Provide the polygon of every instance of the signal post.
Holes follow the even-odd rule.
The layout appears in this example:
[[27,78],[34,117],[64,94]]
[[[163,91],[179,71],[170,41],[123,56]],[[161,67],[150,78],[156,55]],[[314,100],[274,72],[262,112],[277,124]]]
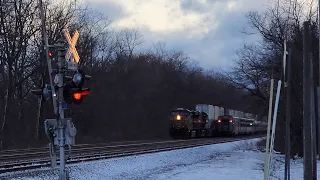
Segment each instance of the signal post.
[[[89,88],[83,88],[84,80],[92,78],[89,76],[84,74],[84,72],[78,69],[78,63],[80,59],[75,46],[79,37],[78,31],[75,31],[73,38],[66,29],[63,32],[69,47],[67,53],[65,53],[65,41],[60,41],[54,45],[48,45],[48,37],[46,31],[45,18],[42,0],[38,0],[38,5],[40,12],[42,27],[43,49],[41,50],[45,52],[45,58],[47,62],[50,84],[43,84],[42,89],[31,90],[31,93],[40,96],[42,100],[46,101],[51,97],[52,99],[53,109],[55,116],[53,119],[46,119],[44,123],[45,132],[50,142],[49,145],[51,163],[51,167],[55,168],[57,164],[56,151],[59,146],[60,154],[60,167],[59,180],[65,180],[69,179],[69,175],[65,168],[67,158],[65,152],[67,146],[70,154],[72,144],[73,146],[76,133],[76,129],[73,124],[71,118],[65,118],[64,111],[67,107],[67,104],[81,104],[83,97],[89,94],[90,90]],[[52,58],[57,57],[58,68],[54,70],[52,68]],[[64,75],[69,71],[74,72],[72,77]],[[52,79],[53,73],[55,73],[54,82]],[[49,50],[51,47],[55,53]],[[67,83],[63,82],[67,79]]]
[[[52,97],[54,108],[55,118],[45,120],[44,125],[46,134],[50,142],[49,147],[50,151],[51,165],[52,168],[56,167],[57,163],[56,152],[59,148],[60,158],[60,167],[59,180],[69,180],[69,174],[66,168],[66,161],[68,158],[66,155],[66,147],[71,153],[71,146],[74,145],[76,130],[72,122],[71,118],[65,118],[64,110],[67,109],[67,104],[81,104],[84,96],[88,95],[91,89],[83,87],[84,81],[89,79],[92,77],[87,75],[77,67],[80,58],[75,47],[79,34],[76,30],[72,39],[67,29],[64,33],[66,41],[61,40],[55,45],[49,45],[55,52],[48,51],[47,57],[57,58],[57,69],[52,70],[51,59],[48,60],[48,71],[55,73],[53,84],[50,86],[46,85],[40,89],[30,91],[45,98],[45,100]],[[69,47],[66,54],[65,42],[67,41]],[[70,73],[72,76],[65,75]]]
[[[59,116],[57,120],[58,121],[59,137],[60,157],[60,174],[59,178],[60,180],[64,180],[69,179],[69,177],[68,173],[65,168],[66,161],[65,154],[65,136],[64,132],[65,128],[63,122],[65,117],[64,116],[65,102],[64,104],[63,90],[64,82],[63,82],[65,70],[63,66],[63,60],[64,50],[63,48],[64,46],[61,41],[60,43],[55,46],[58,48],[58,74],[57,78],[54,79],[55,83],[58,87],[58,103],[59,109],[58,107],[59,112]],[[55,81],[57,80],[58,82]]]

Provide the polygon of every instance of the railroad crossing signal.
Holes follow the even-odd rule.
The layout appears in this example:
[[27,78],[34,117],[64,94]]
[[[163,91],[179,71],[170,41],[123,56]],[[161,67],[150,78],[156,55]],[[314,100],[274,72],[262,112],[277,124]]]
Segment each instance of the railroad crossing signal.
[[[83,96],[85,96],[89,94],[91,89],[83,87],[85,80],[87,80],[91,78],[91,76],[85,75],[85,73],[81,70],[79,70],[75,72],[72,78],[71,82],[67,83],[64,87],[63,92],[64,101],[68,104],[73,104],[71,103],[77,104],[81,104],[81,103],[83,100]],[[65,78],[71,79],[71,77],[67,77]]]
[[75,46],[79,37],[79,32],[76,30],[72,38],[71,37],[68,30],[66,29],[64,29],[64,35],[68,43],[69,47],[67,52],[65,56],[65,58],[67,61],[68,65],[68,69],[76,70],[79,62],[80,58],[76,49]]
[[[66,109],[66,104],[80,104],[83,100],[83,96],[90,94],[90,89],[83,87],[85,79],[90,79],[92,76],[85,75],[84,72],[78,69],[78,63],[80,59],[75,46],[79,37],[79,32],[75,31],[72,39],[67,29],[63,30],[63,31],[69,46],[67,53],[65,53],[65,42],[58,41],[58,43],[54,45],[49,45],[47,42],[47,38],[45,38],[46,56],[48,65],[48,69],[50,77],[50,86],[46,85],[39,89],[32,90],[31,92],[36,95],[41,96],[45,99],[49,98],[51,93],[53,100],[54,111],[56,115],[56,119],[47,119],[45,122],[45,131],[50,141],[50,154],[52,167],[56,166],[56,161],[55,150],[58,146],[60,150],[60,170],[59,179],[64,180],[69,179],[69,175],[65,168],[66,161],[65,146],[68,146],[71,151],[71,145],[74,145],[74,140],[76,133],[76,129],[73,125],[70,118],[68,119],[64,117],[64,109]],[[56,56],[57,69],[53,70],[52,67],[51,62]],[[75,72],[72,77],[65,75],[71,71]],[[65,61],[68,65],[68,71],[65,66]],[[52,78],[53,72],[55,72],[54,81]],[[44,30],[44,38],[46,34]],[[50,47],[54,49],[49,50]],[[66,80],[70,82],[63,82]]]
[[64,32],[64,34],[66,38],[69,45],[69,48],[67,52],[65,58],[67,59],[65,60],[70,60],[71,56],[73,58],[74,62],[78,63],[80,58],[75,47],[76,44],[79,37],[79,32],[76,30],[73,37],[72,36],[72,40],[71,37],[67,29],[65,29]]

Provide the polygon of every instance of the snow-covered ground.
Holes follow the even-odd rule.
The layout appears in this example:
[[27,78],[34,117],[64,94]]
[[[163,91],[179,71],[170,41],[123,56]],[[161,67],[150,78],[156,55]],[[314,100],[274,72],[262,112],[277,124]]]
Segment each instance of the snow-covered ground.
[[[71,179],[78,180],[98,180],[119,179],[123,180],[128,179],[141,179],[164,180],[171,179],[178,180],[182,179],[187,180],[199,179],[204,180],[215,179],[220,180],[259,180],[263,179],[263,166],[265,157],[264,153],[255,150],[255,143],[261,139],[257,138],[255,139],[219,144],[203,146],[199,147],[148,154],[87,162],[71,165],[69,165]],[[34,171],[26,172],[19,174],[15,173],[0,175],[0,179],[13,179],[40,180],[58,179],[58,171],[49,171],[45,169]],[[280,155],[274,155],[271,174],[273,179],[283,179],[284,169],[284,157]],[[291,162],[291,180],[299,180],[303,179],[303,160],[299,159]]]

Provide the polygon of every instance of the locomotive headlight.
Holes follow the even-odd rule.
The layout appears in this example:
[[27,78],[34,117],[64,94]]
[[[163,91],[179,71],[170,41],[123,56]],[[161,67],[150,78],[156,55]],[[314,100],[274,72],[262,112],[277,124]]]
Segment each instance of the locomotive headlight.
[[78,86],[82,81],[82,77],[83,78],[81,73],[77,72],[78,73],[75,73],[72,80],[75,84],[76,85]]
[[179,115],[177,115],[176,119],[179,120],[181,120],[181,116]]

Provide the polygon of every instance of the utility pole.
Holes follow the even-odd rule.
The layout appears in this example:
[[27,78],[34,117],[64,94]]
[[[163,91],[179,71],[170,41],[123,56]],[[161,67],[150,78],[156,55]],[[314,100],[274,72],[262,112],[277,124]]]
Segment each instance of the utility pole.
[[311,55],[311,52],[309,52],[310,62],[310,86],[311,90],[310,94],[311,98],[310,102],[311,104],[311,111],[310,109],[311,115],[311,145],[313,165],[313,174],[314,180],[318,179],[317,178],[317,148],[316,127],[315,104],[315,92],[314,85],[315,83],[314,78],[314,74],[313,59]]
[[313,180],[313,174],[312,147],[311,142],[312,144],[312,139],[311,135],[312,129],[311,125],[312,126],[311,122],[312,118],[311,107],[311,93],[310,95],[311,89],[311,80],[310,73],[311,67],[310,56],[309,51],[310,53],[310,22],[306,20],[303,24],[303,139],[304,139],[303,143],[304,169],[304,180]]
[[292,86],[291,81],[291,77],[292,51],[291,47],[290,45],[288,52],[288,60],[286,64],[287,66],[286,87],[286,97],[287,95],[286,102],[286,143],[285,170],[285,179],[283,180],[290,180],[290,165],[291,147],[291,135],[290,131],[291,125],[291,88]]
[[318,29],[319,33],[318,38],[319,54],[319,66],[318,73],[319,83],[317,89],[317,107],[318,112],[317,115],[317,120],[314,121],[316,121],[317,131],[316,139],[317,141],[317,153],[319,156],[320,159],[320,0],[318,2]]

